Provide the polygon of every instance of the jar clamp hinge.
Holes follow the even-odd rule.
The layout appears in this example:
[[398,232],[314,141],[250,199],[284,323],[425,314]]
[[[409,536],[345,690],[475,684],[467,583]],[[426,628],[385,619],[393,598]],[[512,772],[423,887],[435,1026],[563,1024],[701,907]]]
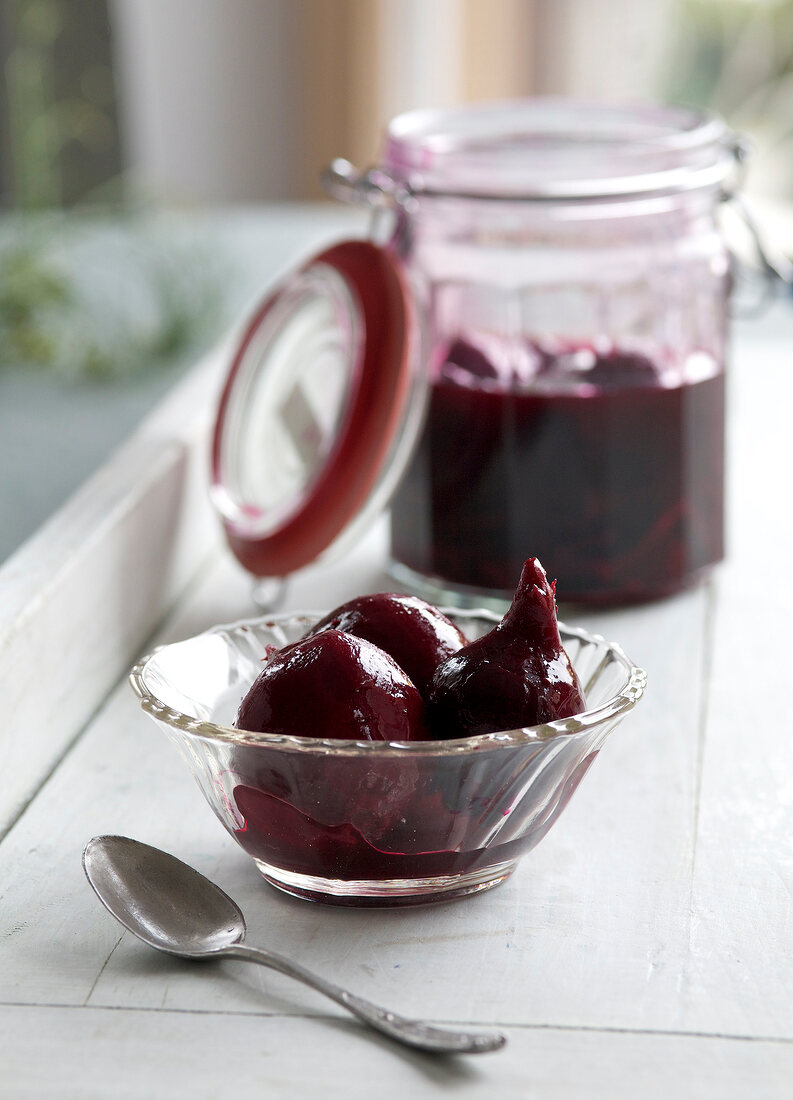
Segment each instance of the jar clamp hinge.
[[742,193],[750,147],[748,141],[742,136],[734,135],[730,140],[729,149],[735,164],[734,178],[722,188],[721,200],[731,205],[747,231],[754,255],[754,259],[761,276],[762,288],[759,298],[749,306],[743,305],[733,312],[744,318],[759,315],[767,308],[781,285],[789,290],[793,289],[793,263],[783,254],[771,249],[757,223]]
[[396,181],[386,173],[375,167],[362,172],[344,158],[336,158],[322,170],[320,177],[321,184],[326,193],[344,203],[365,206],[372,210],[374,219],[371,230],[371,238],[384,242],[396,234],[409,234],[409,220],[406,216],[414,206],[415,201],[409,187]]
[[375,208],[390,208],[406,204],[410,194],[409,190],[395,181],[380,169],[371,168],[363,173],[348,161],[338,157],[322,170],[320,179],[324,190],[333,197],[347,203],[359,203]]

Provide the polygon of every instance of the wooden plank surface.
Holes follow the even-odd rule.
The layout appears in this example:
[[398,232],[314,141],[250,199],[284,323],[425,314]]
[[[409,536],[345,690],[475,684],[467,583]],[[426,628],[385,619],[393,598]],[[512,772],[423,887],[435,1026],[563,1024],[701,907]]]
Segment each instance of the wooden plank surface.
[[3,720],[0,726],[0,837],[42,779],[88,718],[218,541],[217,525],[208,505],[206,490],[206,431],[218,383],[220,361],[212,360],[185,380],[42,530],[0,568],[0,690],[3,700]]
[[[711,1100],[724,1097],[787,1097],[793,1073],[793,1047],[778,1043],[612,1032],[584,1032],[550,1028],[513,1030],[509,1045],[498,1053],[474,1058],[437,1058],[407,1051],[369,1034],[353,1021],[165,1011],[142,1012],[26,1006],[22,1009],[0,1008],[0,1034],[8,1055],[3,1064],[2,1095],[20,1100],[169,1100],[188,1096],[193,1100],[232,1096],[237,1100],[369,1100],[373,1097],[455,1096],[468,1100],[582,1100]],[[41,1060],[41,1037],[47,1036],[48,1063]],[[50,1071],[57,1064],[58,1078]]]
[[762,326],[739,360],[731,385],[729,555],[717,576],[696,855],[692,891],[691,957],[686,975],[686,1024],[698,1029],[706,1021],[721,1031],[792,1035],[793,1029],[793,717],[787,709],[793,657],[793,517],[787,485],[793,464],[789,449],[793,380],[790,369],[791,324],[787,341],[764,335]]

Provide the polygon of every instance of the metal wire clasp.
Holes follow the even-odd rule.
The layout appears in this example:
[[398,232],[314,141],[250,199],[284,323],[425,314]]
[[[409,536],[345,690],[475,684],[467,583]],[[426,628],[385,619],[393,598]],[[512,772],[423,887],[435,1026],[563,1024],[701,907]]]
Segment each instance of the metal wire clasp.
[[741,316],[756,316],[764,311],[781,286],[793,290],[793,263],[780,252],[771,248],[764,237],[742,193],[746,172],[746,164],[751,151],[750,144],[744,136],[732,135],[730,142],[730,151],[734,159],[736,169],[733,179],[722,187],[721,199],[725,203],[729,203],[746,229],[751,243],[755,262],[763,282],[763,289],[758,301],[749,307],[743,306],[738,310]]
[[410,199],[410,192],[408,188],[398,183],[379,168],[371,168],[363,173],[344,158],[336,158],[322,172],[320,177],[323,188],[329,195],[345,203],[363,204],[372,208],[383,208],[408,207]]

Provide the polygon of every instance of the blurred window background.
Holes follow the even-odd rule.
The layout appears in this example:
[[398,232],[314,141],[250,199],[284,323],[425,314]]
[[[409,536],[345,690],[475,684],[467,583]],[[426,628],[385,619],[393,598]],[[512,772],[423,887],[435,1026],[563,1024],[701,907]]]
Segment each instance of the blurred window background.
[[4,77],[0,92],[0,316],[1,560],[128,429],[184,367],[222,332],[272,273],[274,258],[261,256],[256,218],[266,205],[320,201],[319,170],[337,155],[364,167],[376,159],[384,124],[402,110],[486,99],[551,94],[617,101],[664,101],[719,111],[755,144],[748,185],[778,244],[793,254],[793,0],[0,0],[0,48]]
[[614,100],[655,100],[712,108],[755,139],[754,191],[785,199],[793,195],[793,0],[478,0],[3,0],[0,39],[5,77],[0,104],[3,200],[7,207],[57,206],[119,198],[122,178],[137,195],[162,201],[240,202],[319,198],[318,169],[335,155],[368,164],[376,157],[383,126],[397,113],[418,106],[442,106],[479,99],[550,94]]

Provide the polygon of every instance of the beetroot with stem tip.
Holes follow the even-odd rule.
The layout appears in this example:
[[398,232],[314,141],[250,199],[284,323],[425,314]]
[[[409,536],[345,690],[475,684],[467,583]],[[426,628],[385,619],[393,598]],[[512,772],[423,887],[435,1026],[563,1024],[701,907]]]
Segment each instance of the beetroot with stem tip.
[[445,660],[436,670],[427,692],[428,717],[435,736],[444,739],[477,735],[535,725],[572,716],[585,710],[584,695],[577,676],[562,646],[557,623],[554,587],[548,581],[544,570],[536,558],[530,558],[525,563],[512,604],[502,620],[492,631]]

